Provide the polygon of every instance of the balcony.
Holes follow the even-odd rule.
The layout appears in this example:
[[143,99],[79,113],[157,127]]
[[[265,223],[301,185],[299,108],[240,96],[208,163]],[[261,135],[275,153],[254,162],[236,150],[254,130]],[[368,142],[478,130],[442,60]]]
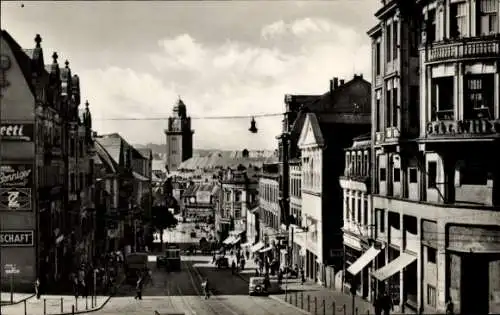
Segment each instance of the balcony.
[[431,47],[427,48],[427,58],[426,62],[433,62],[479,58],[497,58],[500,54],[500,38],[498,37],[485,38],[484,36],[479,38],[473,38],[463,39],[459,41],[446,41],[434,43]]
[[478,119],[474,119],[472,120],[448,120],[432,121],[427,124],[426,133],[426,138],[481,138],[500,137],[500,120]]

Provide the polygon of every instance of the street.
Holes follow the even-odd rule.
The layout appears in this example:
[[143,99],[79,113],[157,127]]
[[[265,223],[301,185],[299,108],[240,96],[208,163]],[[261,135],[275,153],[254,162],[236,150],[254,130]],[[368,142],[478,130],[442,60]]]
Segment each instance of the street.
[[[162,269],[156,269],[155,261],[150,261],[150,267],[153,271],[153,283],[145,284],[142,300],[135,300],[135,287],[128,285],[122,286],[117,295],[110,300],[103,309],[94,313],[100,315],[123,314],[152,314],[156,311],[160,314],[205,314],[210,315],[221,314],[234,315],[285,314],[289,315],[304,314],[299,310],[268,297],[252,297],[248,295],[248,283],[236,275],[232,275],[230,270],[217,270],[210,262],[212,257],[204,256],[182,256],[182,270],[178,272],[167,272]],[[213,291],[211,296],[208,300],[204,300],[201,283],[206,276]]]

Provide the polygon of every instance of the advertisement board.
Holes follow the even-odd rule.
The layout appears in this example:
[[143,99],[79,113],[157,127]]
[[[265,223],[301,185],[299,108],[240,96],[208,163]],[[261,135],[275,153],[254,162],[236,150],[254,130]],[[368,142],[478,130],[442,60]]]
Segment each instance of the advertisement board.
[[211,193],[208,191],[198,191],[196,194],[196,201],[199,203],[210,203],[211,201]]
[[0,165],[0,188],[16,187],[17,188],[31,188],[33,184],[33,164],[9,164],[5,165]]
[[32,190],[29,188],[0,188],[0,211],[32,211]]
[[30,246],[34,246],[34,230],[8,230],[6,231],[0,231],[0,246],[5,247],[13,247]]
[[22,123],[2,123],[0,126],[0,136],[2,141],[24,141],[29,142],[34,140],[34,124]]

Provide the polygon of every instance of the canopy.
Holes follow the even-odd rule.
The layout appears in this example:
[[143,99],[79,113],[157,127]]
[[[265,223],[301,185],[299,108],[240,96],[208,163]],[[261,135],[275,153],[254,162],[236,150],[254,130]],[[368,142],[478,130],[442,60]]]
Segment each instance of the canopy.
[[347,270],[347,271],[353,275],[356,275],[374,259],[380,252],[381,251],[373,247],[370,248],[359,257]]
[[264,247],[264,243],[260,242],[258,242],[258,243],[252,246],[251,249],[252,252],[256,252],[263,248]]
[[260,250],[260,253],[264,253],[269,251],[273,248],[270,246],[269,246],[265,248]]
[[400,271],[417,259],[417,257],[406,253],[401,253],[400,256],[390,262],[386,265],[377,270],[372,273],[372,276],[381,281],[383,281]]
[[226,238],[223,242],[223,244],[229,245],[230,243],[231,245],[234,239],[234,237],[232,236],[230,236]]

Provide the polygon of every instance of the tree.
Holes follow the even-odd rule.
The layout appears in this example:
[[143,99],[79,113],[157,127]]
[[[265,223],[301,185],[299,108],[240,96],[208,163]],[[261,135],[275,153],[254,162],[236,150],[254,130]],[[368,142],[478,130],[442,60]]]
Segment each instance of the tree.
[[160,233],[161,247],[162,251],[164,242],[163,237],[163,230],[170,228],[174,228],[178,222],[172,212],[170,212],[167,206],[157,205],[152,207],[152,225],[155,230]]

